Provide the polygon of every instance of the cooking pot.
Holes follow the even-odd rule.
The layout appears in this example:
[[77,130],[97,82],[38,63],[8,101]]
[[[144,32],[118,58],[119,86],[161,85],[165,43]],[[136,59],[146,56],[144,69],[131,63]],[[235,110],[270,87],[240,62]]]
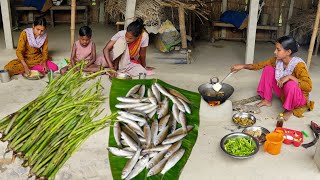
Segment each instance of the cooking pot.
[[[216,92],[213,88],[212,85],[219,82],[219,78],[217,77],[213,77],[210,79],[210,83],[206,83],[199,86],[198,90],[203,99],[207,102],[211,102],[213,101],[217,102],[218,101],[221,103],[225,102],[233,93],[234,92],[234,88],[230,85],[225,83],[221,83],[222,87],[220,91]],[[214,82],[213,80],[215,79],[216,81]]]

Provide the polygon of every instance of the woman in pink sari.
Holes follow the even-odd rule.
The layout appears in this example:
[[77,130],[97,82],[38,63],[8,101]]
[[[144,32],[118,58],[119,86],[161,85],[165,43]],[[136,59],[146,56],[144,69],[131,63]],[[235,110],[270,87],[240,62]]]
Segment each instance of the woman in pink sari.
[[49,70],[55,71],[58,70],[58,66],[49,60],[48,49],[48,37],[45,31],[47,23],[45,17],[39,17],[35,19],[32,28],[27,28],[23,31],[21,33],[19,38],[18,45],[16,52],[17,58],[9,62],[4,68],[4,69],[8,70],[10,75],[14,75],[19,74],[23,72],[30,74],[30,70],[37,70],[41,72],[46,72]]

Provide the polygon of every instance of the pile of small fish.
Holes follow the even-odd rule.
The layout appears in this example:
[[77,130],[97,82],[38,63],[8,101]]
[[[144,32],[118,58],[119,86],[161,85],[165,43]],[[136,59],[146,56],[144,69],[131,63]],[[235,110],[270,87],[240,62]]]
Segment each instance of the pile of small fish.
[[[170,88],[166,89],[156,82],[147,91],[145,85],[141,84],[136,85],[129,90],[125,97],[117,97],[117,100],[121,102],[115,106],[119,109],[117,120],[114,124],[114,136],[118,147],[108,147],[108,150],[114,155],[130,159],[125,166],[122,172],[121,179],[132,179],[146,168],[149,169],[147,176],[155,175],[159,173],[164,174],[169,170],[183,157],[185,150],[181,148],[183,138],[186,137],[188,132],[192,130],[193,126],[187,125],[187,120],[184,112],[191,114],[191,110],[188,104],[192,104],[186,97],[179,92]],[[173,102],[172,109],[172,116],[169,110],[169,99]],[[177,129],[177,123],[182,127]]]

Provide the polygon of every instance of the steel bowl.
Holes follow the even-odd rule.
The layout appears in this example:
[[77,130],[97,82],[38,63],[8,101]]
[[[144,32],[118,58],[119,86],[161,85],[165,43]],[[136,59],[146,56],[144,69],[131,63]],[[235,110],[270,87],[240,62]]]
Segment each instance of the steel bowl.
[[[220,142],[220,146],[223,151],[224,152],[229,156],[233,158],[240,159],[244,159],[252,157],[259,151],[259,144],[258,140],[250,135],[240,132],[235,132],[237,133],[232,133],[227,135],[222,138]],[[244,156],[240,156],[234,155],[225,150],[224,146],[227,142],[227,140],[233,138],[238,138],[236,137],[242,138],[242,137],[250,139],[252,139],[255,144],[256,148],[255,149],[251,154]]]
[[[119,73],[121,72],[117,73],[116,77],[114,77],[114,78],[126,80],[132,80],[132,77],[131,76],[124,73]],[[110,82],[112,79],[112,78],[110,75],[109,78]]]
[[[256,119],[255,116],[252,115],[252,114],[244,112],[239,112],[235,114],[234,114],[232,118],[233,122],[241,127],[245,127],[244,128],[252,126],[256,123]],[[235,123],[235,118],[239,118],[237,117],[242,118],[248,118],[252,120],[253,120],[254,123],[251,125],[243,125],[236,122]]]
[[31,77],[26,74],[27,73],[22,73],[22,76],[27,79],[30,80],[37,80],[41,79],[45,77],[45,73],[40,72],[36,70],[32,70],[30,71],[35,71],[40,75],[32,77]]
[[[263,144],[266,140],[266,135],[270,133],[271,132],[267,129],[263,127],[259,126],[253,126],[245,128],[242,132],[248,134],[248,131],[253,130],[251,131],[255,131],[260,130],[261,132],[261,136],[257,137],[256,138],[253,134],[253,138],[254,137],[259,141],[259,145],[263,145]],[[250,133],[249,135],[251,135]]]

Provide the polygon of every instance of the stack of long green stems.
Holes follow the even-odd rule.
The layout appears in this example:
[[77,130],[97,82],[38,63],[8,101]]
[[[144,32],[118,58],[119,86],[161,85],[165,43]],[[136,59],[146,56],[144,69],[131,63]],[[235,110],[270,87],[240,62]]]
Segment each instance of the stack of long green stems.
[[33,101],[23,107],[18,111],[0,120],[1,141],[8,141],[7,152],[13,151],[15,156],[22,157],[24,161],[22,165],[26,167],[30,166],[30,176],[34,175],[38,178],[53,179],[59,170],[68,159],[85,141],[92,134],[108,126],[116,113],[105,117],[99,120],[95,120],[103,111],[100,106],[105,101],[106,97],[102,95],[103,87],[101,84],[101,78],[85,89],[87,82],[95,78],[104,71],[85,76],[82,70],[83,64],[79,64],[62,76],[53,79],[41,94]]

